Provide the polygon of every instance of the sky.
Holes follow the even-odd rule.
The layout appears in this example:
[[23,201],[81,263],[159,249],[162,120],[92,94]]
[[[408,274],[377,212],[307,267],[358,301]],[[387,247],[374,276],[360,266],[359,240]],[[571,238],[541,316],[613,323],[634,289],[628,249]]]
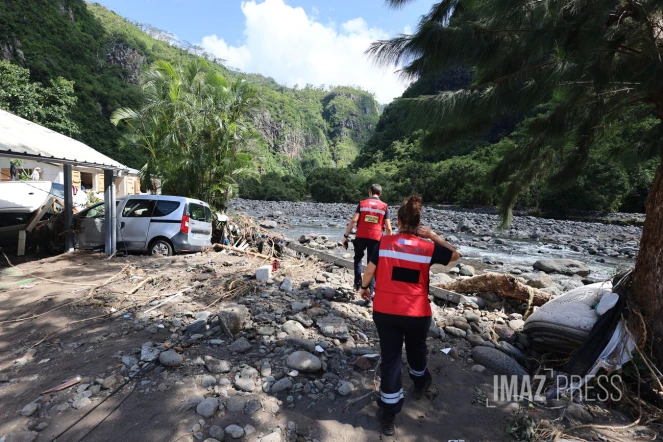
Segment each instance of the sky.
[[227,65],[251,73],[260,73],[288,86],[312,84],[329,86],[342,85],[358,86],[373,93],[380,103],[387,103],[400,95],[408,85],[391,68],[377,67],[364,53],[371,42],[410,32],[415,28],[421,15],[427,13],[432,3],[428,0],[415,1],[398,10],[388,8],[382,0],[95,0],[100,4],[129,19],[150,25],[173,34],[180,40],[199,45],[209,52],[225,60]]

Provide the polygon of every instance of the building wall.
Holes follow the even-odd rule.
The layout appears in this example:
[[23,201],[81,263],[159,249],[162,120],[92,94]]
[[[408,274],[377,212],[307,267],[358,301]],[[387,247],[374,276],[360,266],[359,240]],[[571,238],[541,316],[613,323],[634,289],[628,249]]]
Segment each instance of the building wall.
[[[23,160],[19,170],[19,177],[23,168],[30,175],[33,169],[37,167],[41,167],[41,174],[40,176],[42,181],[50,181],[61,184],[64,184],[64,175],[62,167],[32,160]],[[81,173],[87,173],[92,174],[92,189],[86,188],[86,190],[91,190],[98,193],[104,191],[104,175],[102,170],[84,167],[73,167],[72,180],[74,186],[80,189],[81,185]],[[123,196],[140,193],[140,181],[137,175],[123,175],[125,176],[115,178],[116,190],[116,196]],[[10,180],[10,159],[5,157],[0,157],[0,172],[2,181],[6,181]]]

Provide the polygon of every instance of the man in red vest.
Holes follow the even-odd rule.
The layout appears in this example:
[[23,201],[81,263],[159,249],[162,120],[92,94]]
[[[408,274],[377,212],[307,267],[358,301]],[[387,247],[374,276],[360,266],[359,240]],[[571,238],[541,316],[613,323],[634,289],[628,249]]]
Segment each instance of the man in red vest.
[[[368,260],[371,256],[376,246],[382,237],[383,227],[388,235],[392,235],[392,229],[389,210],[387,204],[379,200],[383,190],[379,184],[373,184],[370,188],[368,198],[359,202],[356,211],[346,229],[344,236],[344,246],[347,250],[349,235],[356,223],[357,229],[354,242],[354,286],[355,290],[359,290],[362,280],[362,274],[363,266],[362,262],[365,252]],[[370,289],[372,294],[375,284],[375,278],[370,282]]]
[[432,311],[428,297],[430,267],[434,264],[446,265],[460,258],[458,251],[429,228],[420,226],[421,198],[413,195],[398,209],[398,234],[382,238],[370,259],[361,286],[361,296],[366,300],[370,299],[369,284],[375,274],[376,279],[373,318],[380,338],[381,356],[381,377],[379,406],[382,431],[385,435],[393,435],[395,431],[395,415],[401,411],[404,400],[401,376],[402,347],[405,342],[409,374],[414,384],[414,399],[421,399],[432,384],[432,377],[427,368],[427,350],[426,341],[432,318]]

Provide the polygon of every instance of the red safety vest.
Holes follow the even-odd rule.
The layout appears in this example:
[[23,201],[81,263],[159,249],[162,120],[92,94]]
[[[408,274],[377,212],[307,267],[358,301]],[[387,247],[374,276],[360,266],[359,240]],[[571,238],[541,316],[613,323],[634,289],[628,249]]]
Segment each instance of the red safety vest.
[[375,240],[380,240],[382,236],[382,232],[384,224],[387,207],[387,204],[378,199],[371,198],[360,201],[359,206],[360,210],[360,214],[357,226],[356,237],[359,238],[365,238]]
[[380,242],[379,257],[376,272],[376,279],[374,303],[373,311],[395,315],[421,317],[432,316],[432,312],[428,298],[429,274],[434,248],[434,243],[410,234],[398,234],[383,237]]

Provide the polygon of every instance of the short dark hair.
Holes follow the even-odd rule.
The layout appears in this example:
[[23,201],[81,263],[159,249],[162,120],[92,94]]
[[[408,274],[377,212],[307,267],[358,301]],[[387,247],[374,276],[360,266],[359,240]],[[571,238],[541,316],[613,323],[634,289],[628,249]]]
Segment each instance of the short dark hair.
[[378,184],[373,184],[370,186],[370,190],[371,194],[380,196],[382,193],[382,187]]

